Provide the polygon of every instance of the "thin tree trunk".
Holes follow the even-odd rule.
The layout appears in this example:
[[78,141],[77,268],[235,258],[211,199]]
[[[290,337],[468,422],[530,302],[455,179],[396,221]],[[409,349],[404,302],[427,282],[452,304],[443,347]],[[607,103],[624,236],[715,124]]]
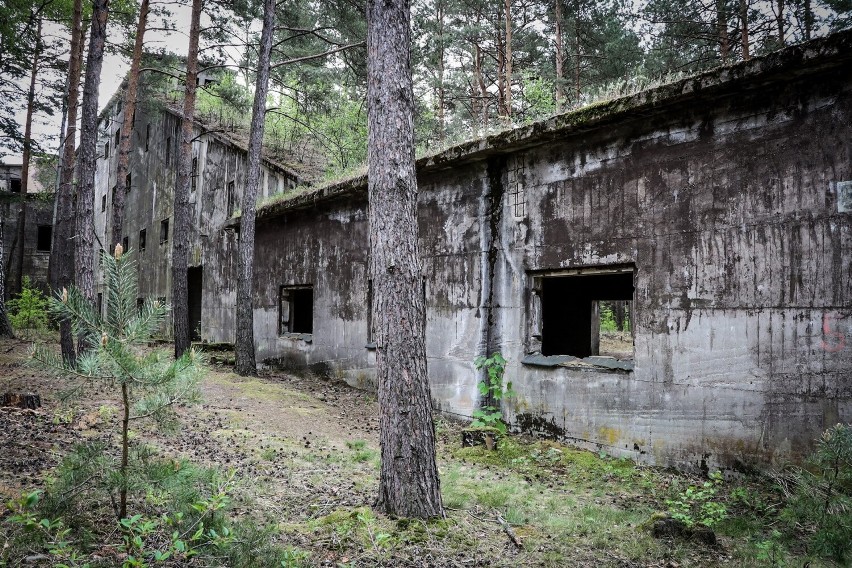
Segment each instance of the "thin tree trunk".
[[779,47],[783,47],[785,45],[784,14],[784,0],[777,0],[777,7],[776,18],[777,28]]
[[414,102],[410,64],[410,6],[408,0],[367,0],[368,90],[368,202],[370,234],[370,271],[373,281],[373,313],[376,317],[377,375],[380,412],[381,470],[377,507],[392,516],[426,518],[444,516],[435,456],[435,435],[428,381],[425,345],[425,298],[417,239],[417,184],[414,161]]
[[270,61],[275,19],[275,0],[264,0],[264,19],[258,61],[253,110],[248,149],[248,168],[242,206],[242,214],[240,227],[237,292],[235,363],[235,371],[242,376],[256,374],[256,368],[253,327],[253,274],[256,204],[261,171],[261,155],[270,69]]
[[190,346],[188,314],[188,273],[189,235],[191,216],[189,197],[191,179],[192,143],[196,90],[201,10],[202,6],[201,0],[193,0],[186,75],[185,91],[177,181],[174,196],[174,229],[172,249],[172,283],[173,323],[175,347],[175,356],[180,357]]
[[[62,146],[61,173],[56,199],[53,239],[50,261],[50,285],[55,290],[68,288],[72,282],[74,271],[74,255],[75,251],[73,238],[74,226],[74,200],[75,149],[77,116],[83,45],[82,18],[82,0],[74,0],[68,78],[67,113],[67,127]],[[61,320],[60,325],[60,343],[63,359],[71,365],[76,359],[71,324],[69,320]]]
[[21,191],[21,206],[18,217],[16,257],[15,263],[16,267],[15,277],[11,292],[19,294],[22,289],[22,281],[24,269],[24,259],[26,231],[26,211],[27,207],[26,200],[32,155],[32,126],[37,78],[42,48],[42,19],[39,15],[36,26],[36,42],[32,61],[30,81],[27,99],[27,110],[26,114],[22,156]]
[[122,444],[122,454],[120,470],[121,477],[120,496],[119,520],[127,517],[127,494],[128,492],[127,473],[129,462],[129,430],[130,412],[129,387],[125,381],[121,385],[123,407],[122,428],[121,442]]
[[482,52],[478,43],[474,43],[474,74],[475,80],[479,89],[480,111],[481,115],[480,122],[483,132],[487,132],[488,126],[488,100],[489,94],[483,78],[482,67]]
[[564,60],[562,18],[562,0],[554,0],[555,12],[555,33],[556,81],[555,92],[556,112],[562,112],[565,97],[564,92],[564,70],[563,66]]
[[813,26],[813,22],[814,18],[811,4],[811,0],[804,0],[804,30],[805,40],[808,41],[811,39]]
[[136,108],[139,74],[149,7],[149,0],[142,0],[137,27],[134,47],[125,95],[123,121],[121,126],[119,148],[117,148],[116,188],[113,198],[112,221],[112,237],[107,245],[110,249],[122,241],[125,203],[125,195],[128,190],[126,180],[129,169],[129,160],[132,136],[133,119]]
[[505,90],[504,100],[505,108],[504,114],[511,123],[512,109],[512,66],[513,62],[512,57],[512,35],[511,0],[505,0],[504,4],[505,16],[505,78],[504,82]]
[[575,105],[579,106],[581,95],[581,55],[580,32],[580,25],[579,6],[578,6],[575,18],[574,35],[574,79],[575,101]]
[[4,226],[4,221],[8,214],[8,204],[3,207],[4,210],[0,216],[0,337],[10,338],[14,338],[14,332],[8,319],[6,307],[5,292],[5,266],[3,262],[4,250],[4,236],[3,232]]
[[720,57],[723,63],[727,63],[729,58],[730,46],[729,44],[727,15],[725,11],[725,0],[716,0],[717,31],[718,37]]
[[[79,156],[79,181],[77,190],[76,211],[77,228],[76,233],[76,255],[75,259],[77,287],[83,297],[93,305],[95,300],[94,265],[95,261],[94,238],[95,234],[94,219],[94,205],[97,133],[98,121],[98,99],[101,73],[106,37],[109,0],[93,0],[93,10],[82,102],[81,133]],[[81,352],[88,348],[81,336],[78,347]]]
[[438,75],[438,93],[437,102],[438,132],[439,139],[442,143],[445,138],[445,88],[444,84],[445,70],[445,34],[444,36],[445,25],[444,18],[445,6],[443,0],[438,0],[437,5],[437,20],[440,39],[439,50]]
[[741,26],[741,36],[742,56],[743,60],[750,60],[749,30],[748,9],[749,7],[748,0],[739,0],[739,6]]

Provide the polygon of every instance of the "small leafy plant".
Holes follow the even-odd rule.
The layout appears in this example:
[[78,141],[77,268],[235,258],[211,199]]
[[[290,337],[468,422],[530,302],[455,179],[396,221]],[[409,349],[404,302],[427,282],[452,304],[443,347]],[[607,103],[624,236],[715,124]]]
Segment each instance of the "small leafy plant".
[[718,491],[723,482],[723,477],[720,471],[709,474],[709,479],[700,486],[691,485],[672,499],[667,500],[666,503],[669,507],[669,513],[672,518],[681,522],[688,528],[693,528],[699,524],[711,528],[727,517],[727,508],[725,504],[716,500]]
[[502,413],[500,409],[500,401],[504,398],[514,396],[511,382],[507,383],[505,389],[503,383],[506,361],[500,352],[495,352],[489,357],[479,356],[474,361],[474,365],[477,370],[486,369],[486,379],[477,383],[478,390],[485,403],[481,408],[474,411],[471,426],[478,428],[494,428],[502,434],[506,433],[507,427],[502,418]]
[[24,334],[42,333],[48,330],[49,326],[48,309],[48,301],[40,290],[34,286],[28,276],[24,276],[22,280],[22,290],[16,297],[7,303],[10,323],[17,332],[28,332]]

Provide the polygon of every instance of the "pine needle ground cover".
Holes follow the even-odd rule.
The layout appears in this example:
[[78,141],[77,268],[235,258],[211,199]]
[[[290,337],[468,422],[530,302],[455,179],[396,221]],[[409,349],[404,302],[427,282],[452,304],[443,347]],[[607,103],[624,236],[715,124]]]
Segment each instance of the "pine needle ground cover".
[[[151,486],[129,498],[130,528],[118,526],[109,500],[92,503],[84,493],[75,509],[58,516],[62,524],[49,529],[52,539],[68,528],[67,547],[86,546],[76,565],[107,566],[129,565],[123,537],[141,538],[145,566],[798,566],[843,566],[849,557],[836,556],[824,540],[848,528],[848,478],[819,478],[820,467],[811,467],[801,495],[791,471],[779,472],[780,479],[753,477],[716,481],[660,470],[546,441],[512,437],[502,440],[496,451],[460,447],[460,427],[447,421],[438,423],[439,465],[447,519],[429,522],[397,520],[377,515],[371,507],[378,488],[378,427],[375,397],[332,380],[275,373],[252,379],[238,377],[225,367],[213,367],[199,381],[199,401],[175,407],[175,430],[170,434],[151,422],[130,429],[139,469]],[[113,435],[120,419],[121,397],[105,386],[63,405],[50,375],[23,366],[28,347],[20,342],[5,342],[1,364],[8,372],[0,391],[30,385],[41,393],[44,406],[35,412],[1,411],[0,426],[12,433],[9,449],[0,459],[0,492],[14,505],[3,513],[1,538],[11,546],[0,555],[0,565],[21,566],[24,558],[45,555],[44,565],[52,565],[50,549],[22,544],[13,537],[22,527],[10,518],[21,513],[21,494],[47,488],[41,499],[48,501],[51,484],[68,475],[68,457],[81,442],[101,440],[114,460],[120,455]],[[653,521],[676,512],[698,523],[707,510],[714,512],[715,545],[684,536],[653,537]],[[205,534],[192,542],[197,524],[184,543],[200,550],[194,557],[181,556],[164,527],[163,510],[172,521],[178,511],[193,522],[203,516]],[[830,510],[833,521],[819,530],[820,504],[808,503],[805,497],[833,492]],[[173,554],[158,561],[150,551]]]

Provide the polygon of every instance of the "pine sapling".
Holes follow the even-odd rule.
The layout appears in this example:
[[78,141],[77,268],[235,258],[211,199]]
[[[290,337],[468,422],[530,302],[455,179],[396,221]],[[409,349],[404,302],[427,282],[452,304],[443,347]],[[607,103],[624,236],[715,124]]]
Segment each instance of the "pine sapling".
[[53,350],[40,345],[33,348],[32,363],[61,377],[83,379],[85,384],[95,384],[119,390],[121,397],[121,461],[118,472],[119,498],[116,513],[119,519],[127,517],[127,507],[130,424],[134,421],[149,418],[166,425],[173,416],[173,409],[176,404],[195,401],[198,397],[197,383],[203,372],[202,356],[197,350],[189,349],[177,360],[163,351],[149,351],[143,347],[161,327],[170,308],[156,300],[147,299],[141,306],[137,306],[137,268],[129,253],[125,255],[120,244],[115,247],[115,254],[102,253],[101,264],[105,279],[105,308],[103,316],[75,287],[58,292],[49,302],[49,310],[56,320],[70,320],[75,336],[83,338],[92,348],[79,356],[73,365],[67,363]]

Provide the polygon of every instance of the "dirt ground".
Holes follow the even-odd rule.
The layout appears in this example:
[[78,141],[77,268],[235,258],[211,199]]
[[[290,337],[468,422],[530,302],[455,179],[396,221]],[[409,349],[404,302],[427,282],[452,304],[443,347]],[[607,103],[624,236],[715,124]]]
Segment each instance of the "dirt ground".
[[[460,447],[460,426],[440,419],[438,423],[438,456],[447,520],[410,524],[383,517],[370,509],[377,492],[379,459],[377,405],[374,395],[329,379],[272,372],[257,378],[239,378],[226,367],[213,366],[201,385],[202,403],[179,408],[183,426],[171,436],[149,428],[139,431],[144,440],[173,455],[235,471],[239,489],[231,514],[274,524],[277,541],[294,552],[292,566],[654,566],[661,567],[742,565],[750,550],[724,537],[714,546],[688,541],[654,539],[643,526],[654,512],[661,509],[672,488],[687,481],[675,475],[555,444],[512,438],[500,455]],[[65,383],[25,366],[27,343],[0,341],[0,392],[37,391],[44,405],[38,410],[0,409],[0,427],[4,441],[0,459],[0,497],[11,498],[44,485],[44,479],[75,443],[96,436],[105,437],[115,430],[117,401],[102,391],[92,390],[68,406],[59,400]],[[520,547],[511,540],[507,525],[520,541]]]

